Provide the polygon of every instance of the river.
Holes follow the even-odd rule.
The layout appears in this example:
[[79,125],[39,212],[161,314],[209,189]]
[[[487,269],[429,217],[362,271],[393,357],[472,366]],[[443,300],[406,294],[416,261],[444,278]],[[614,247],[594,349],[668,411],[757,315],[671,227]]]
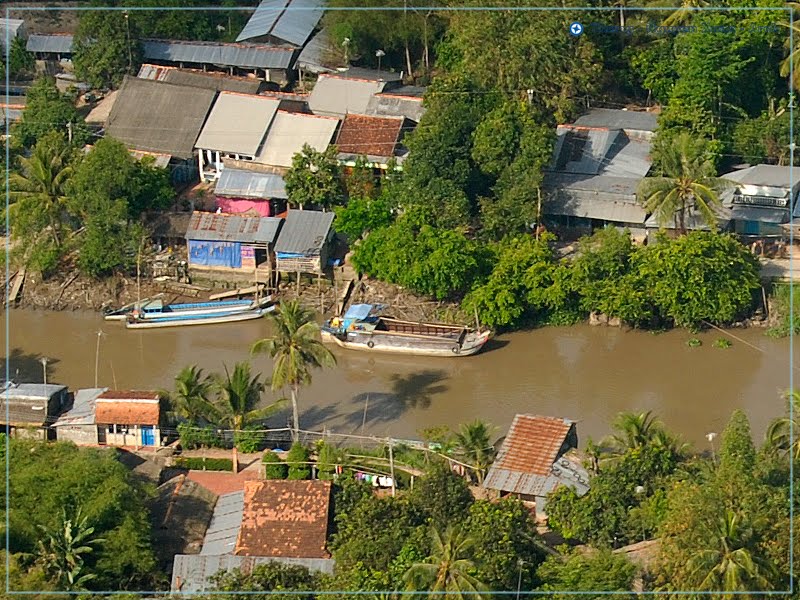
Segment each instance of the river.
[[[785,409],[779,391],[790,387],[789,339],[769,339],[761,329],[731,331],[753,346],[735,340],[727,350],[711,346],[719,332],[701,333],[702,347],[688,348],[689,331],[658,333],[581,325],[563,328],[548,328],[502,335],[476,357],[438,359],[367,354],[336,349],[337,369],[314,372],[312,385],[300,393],[301,425],[307,429],[326,429],[339,433],[361,433],[366,404],[365,433],[417,439],[419,429],[436,425],[453,426],[477,418],[493,423],[502,435],[517,412],[561,416],[577,420],[581,447],[589,435],[596,440],[609,433],[609,423],[617,412],[653,410],[668,426],[698,447],[706,447],[705,433],[721,431],[734,408],[742,408],[750,417],[756,439],[760,440],[769,421]],[[9,360],[12,379],[37,382],[42,381],[41,357],[48,357],[48,382],[64,383],[74,389],[94,385],[97,332],[101,330],[98,375],[100,385],[125,389],[171,389],[173,376],[188,363],[216,372],[248,357],[250,343],[269,334],[269,321],[178,329],[127,331],[121,322],[104,322],[97,313],[17,310],[9,312]],[[255,357],[254,368],[268,375],[271,367],[268,357]],[[286,416],[280,416],[276,425],[284,427]]]

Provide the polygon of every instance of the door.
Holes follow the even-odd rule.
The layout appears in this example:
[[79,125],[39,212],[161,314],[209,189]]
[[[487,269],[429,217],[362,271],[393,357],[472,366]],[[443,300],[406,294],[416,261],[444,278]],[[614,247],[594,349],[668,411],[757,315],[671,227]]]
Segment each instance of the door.
[[151,446],[155,445],[155,441],[154,426],[141,426],[142,444],[144,446]]
[[744,221],[743,233],[746,235],[759,235],[759,221]]

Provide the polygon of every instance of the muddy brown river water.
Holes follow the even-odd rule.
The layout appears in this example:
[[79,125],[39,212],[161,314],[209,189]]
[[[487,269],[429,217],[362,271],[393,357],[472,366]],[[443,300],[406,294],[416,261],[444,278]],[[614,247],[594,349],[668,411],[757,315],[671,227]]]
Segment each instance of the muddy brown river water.
[[[706,432],[720,432],[734,408],[743,408],[750,417],[755,436],[760,439],[770,419],[782,412],[785,405],[778,393],[790,385],[789,339],[769,339],[761,329],[731,331],[756,348],[736,340],[727,350],[711,346],[719,332],[699,334],[703,346],[690,349],[685,343],[692,335],[684,330],[658,334],[582,325],[567,328],[546,328],[500,336],[478,356],[458,358],[395,357],[335,349],[339,366],[334,370],[314,372],[313,384],[301,392],[301,425],[308,429],[326,429],[340,433],[360,433],[367,403],[366,433],[416,439],[419,429],[436,425],[454,426],[477,417],[493,423],[502,434],[518,412],[568,417],[577,420],[581,446],[588,436],[597,439],[608,433],[610,422],[618,411],[654,410],[675,432],[702,448]],[[48,382],[64,383],[73,389],[94,385],[97,332],[101,330],[98,377],[101,386],[135,389],[170,388],[175,374],[188,363],[213,371],[249,357],[250,343],[269,334],[268,321],[178,329],[127,331],[120,322],[105,322],[97,313],[12,310],[9,314],[9,360],[11,377],[21,381],[42,381],[41,357],[48,357]],[[267,375],[272,368],[267,357],[254,357],[253,366]],[[274,425],[285,426],[286,414]]]

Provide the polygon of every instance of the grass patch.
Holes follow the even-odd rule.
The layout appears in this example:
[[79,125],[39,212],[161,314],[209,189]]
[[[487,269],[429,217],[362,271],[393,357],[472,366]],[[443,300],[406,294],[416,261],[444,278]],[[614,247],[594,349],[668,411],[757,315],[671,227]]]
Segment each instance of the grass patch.
[[[792,309],[791,297],[793,284],[785,283],[775,283],[770,295],[771,299],[771,303],[772,317],[776,325],[767,330],[767,334],[772,337],[785,337],[792,334],[796,334],[800,333],[800,296],[795,296],[794,309],[794,314],[792,320]],[[794,290],[794,294],[797,294],[800,290]]]
[[691,348],[698,347],[702,346],[702,341],[697,338],[692,338],[688,340],[687,339],[686,345]]
[[712,343],[713,347],[718,348],[729,348],[732,346],[732,342],[726,338],[718,338]]

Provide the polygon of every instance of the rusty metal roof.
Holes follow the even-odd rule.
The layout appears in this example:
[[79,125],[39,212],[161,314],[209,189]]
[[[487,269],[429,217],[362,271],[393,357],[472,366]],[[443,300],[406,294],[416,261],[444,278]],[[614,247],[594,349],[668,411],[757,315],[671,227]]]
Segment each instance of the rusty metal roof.
[[196,240],[219,241],[250,243],[274,243],[282,224],[282,219],[271,217],[263,217],[256,215],[229,214],[194,211],[192,215],[186,235],[186,240]]
[[551,417],[517,414],[512,424],[495,461],[486,477],[484,487],[497,490],[534,496],[545,496],[561,484],[574,488],[579,496],[588,491],[588,475],[580,465],[565,454],[576,440],[571,441],[570,437],[573,432],[574,422],[567,419]]
[[302,558],[330,558],[326,546],[330,517],[331,482],[318,480],[308,481],[290,481],[268,480],[245,482],[244,497],[244,514],[234,554],[242,556],[252,556]]
[[386,158],[394,155],[401,138],[406,121],[405,117],[381,117],[349,114],[345,116],[339,131],[336,143],[338,150],[342,154],[377,156]]

